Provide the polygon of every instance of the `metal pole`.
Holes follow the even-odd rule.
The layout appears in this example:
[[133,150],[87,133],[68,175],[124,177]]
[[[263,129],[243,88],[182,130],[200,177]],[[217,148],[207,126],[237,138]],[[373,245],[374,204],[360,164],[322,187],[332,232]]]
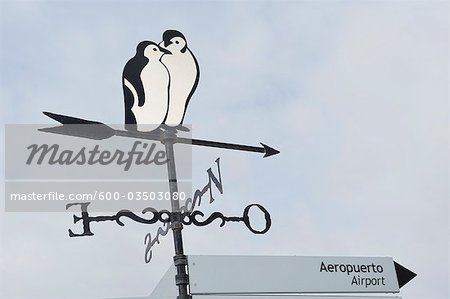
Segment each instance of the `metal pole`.
[[170,131],[165,131],[163,137],[163,142],[165,146],[167,160],[169,184],[169,187],[171,195],[171,206],[172,210],[171,217],[171,225],[173,233],[175,254],[174,257],[174,262],[177,272],[175,280],[179,293],[177,299],[192,299],[188,292],[189,282],[189,277],[187,273],[187,258],[184,254],[183,246],[182,233],[183,225],[181,221],[181,213],[179,203],[179,201],[173,199],[174,194],[178,192],[177,177],[176,175],[175,158],[173,146],[176,141],[177,137],[175,133]]

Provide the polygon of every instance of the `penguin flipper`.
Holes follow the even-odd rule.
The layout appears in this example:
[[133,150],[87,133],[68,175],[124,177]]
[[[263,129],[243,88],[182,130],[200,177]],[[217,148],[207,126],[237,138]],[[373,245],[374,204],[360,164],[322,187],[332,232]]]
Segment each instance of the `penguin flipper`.
[[148,62],[148,58],[144,57],[135,56],[127,62],[124,68],[123,73],[123,81],[127,80],[129,84],[128,88],[133,89],[136,93],[136,97],[139,107],[143,106],[145,102],[145,96],[144,87],[140,77],[142,70]]
[[124,118],[125,128],[128,130],[135,131],[137,130],[136,125],[136,119],[134,114],[131,108],[133,107],[134,103],[134,98],[132,93],[125,85],[124,88],[124,104],[125,120]]

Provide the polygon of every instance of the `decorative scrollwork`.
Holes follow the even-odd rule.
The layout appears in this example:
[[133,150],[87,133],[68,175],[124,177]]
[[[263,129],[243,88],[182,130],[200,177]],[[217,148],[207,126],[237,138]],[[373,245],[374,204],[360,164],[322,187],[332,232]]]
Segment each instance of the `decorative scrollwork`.
[[[232,217],[224,216],[221,212],[216,212],[212,213],[209,217],[204,220],[196,219],[197,216],[205,217],[204,213],[200,211],[194,211],[190,213],[182,213],[182,222],[184,225],[188,225],[192,224],[196,226],[205,226],[211,224],[214,220],[219,219],[221,220],[220,227],[222,227],[228,222],[243,222],[250,231],[255,234],[264,234],[270,229],[271,225],[271,218],[269,212],[262,206],[258,204],[252,204],[247,206],[244,210],[242,217]],[[251,207],[257,207],[264,214],[265,218],[265,225],[264,229],[260,230],[254,229],[251,225],[249,214]]]
[[148,207],[150,208],[143,209],[142,214],[145,214],[149,212],[152,213],[153,217],[149,219],[147,219],[143,218],[128,210],[122,210],[118,212],[115,216],[116,223],[121,226],[124,226],[124,223],[119,219],[122,217],[126,217],[137,222],[145,224],[153,224],[159,221],[160,222],[164,223],[172,221],[171,220],[171,214],[169,211],[165,210],[158,211],[153,208]]
[[[221,219],[220,226],[221,228],[228,222],[243,222],[250,231],[255,234],[264,234],[271,228],[271,218],[269,213],[262,205],[256,204],[251,204],[245,207],[242,217],[228,217],[219,212],[214,212],[205,219],[199,219],[198,217],[205,218],[205,214],[201,211],[183,212],[170,212],[166,210],[157,211],[156,209],[150,207],[146,208],[142,211],[142,214],[152,213],[152,218],[144,218],[129,210],[121,210],[114,215],[106,216],[90,216],[87,209],[90,203],[71,203],[66,206],[66,209],[77,204],[81,206],[81,217],[74,215],[74,224],[81,220],[82,220],[84,230],[82,234],[75,234],[69,229],[69,237],[91,236],[95,234],[91,233],[90,224],[92,222],[115,221],[118,225],[123,226],[126,224],[120,219],[125,217],[136,222],[146,224],[153,224],[158,222],[169,223],[178,220],[185,225],[205,226],[210,224],[217,219]],[[265,227],[262,229],[256,229],[252,226],[249,215],[250,210],[255,207],[264,214],[265,222]]]

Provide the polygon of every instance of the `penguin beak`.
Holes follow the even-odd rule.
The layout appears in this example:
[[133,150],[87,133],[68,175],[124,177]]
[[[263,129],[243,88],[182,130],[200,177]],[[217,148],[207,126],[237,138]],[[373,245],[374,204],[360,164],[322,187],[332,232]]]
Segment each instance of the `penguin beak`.
[[164,53],[165,54],[172,54],[172,52],[170,52],[170,51],[166,49],[161,47],[162,46],[158,46],[160,51]]

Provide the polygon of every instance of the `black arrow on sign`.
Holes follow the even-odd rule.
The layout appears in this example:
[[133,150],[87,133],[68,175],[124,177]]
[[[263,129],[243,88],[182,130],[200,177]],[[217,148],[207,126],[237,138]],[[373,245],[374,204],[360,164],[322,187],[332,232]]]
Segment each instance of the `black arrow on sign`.
[[[134,131],[116,130],[103,123],[89,120],[47,112],[42,113],[64,125],[62,126],[39,129],[39,131],[86,138],[97,140],[101,140],[109,138],[113,136],[119,136],[157,141],[161,141],[162,137],[160,133],[154,132],[142,132]],[[265,144],[261,143],[262,147],[251,146],[238,144],[220,142],[205,140],[177,137],[175,142],[178,143],[189,144],[201,146],[221,148],[244,151],[264,153],[264,158],[280,153],[281,152]],[[63,126],[65,125],[78,125],[76,126]]]
[[394,265],[397,277],[397,280],[400,288],[406,284],[410,281],[415,277],[418,275],[394,261]]

